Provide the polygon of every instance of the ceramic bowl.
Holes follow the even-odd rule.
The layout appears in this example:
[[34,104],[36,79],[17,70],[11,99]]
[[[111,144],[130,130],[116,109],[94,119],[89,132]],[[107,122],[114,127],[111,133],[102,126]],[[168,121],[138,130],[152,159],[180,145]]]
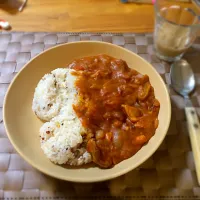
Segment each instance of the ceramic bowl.
[[[136,54],[121,47],[109,43],[88,41],[84,41],[60,45],[47,50],[34,58],[28,63],[23,68],[15,77],[9,87],[5,98],[3,111],[5,127],[9,138],[16,151],[30,164],[37,169],[46,174],[59,179],[76,182],[96,182],[111,179],[124,174],[136,168],[149,158],[159,147],[166,135],[170,123],[171,113],[171,107],[169,95],[166,87],[161,77],[149,63]],[[32,111],[32,101],[35,87],[44,74],[48,73],[54,69],[66,67],[68,63],[74,59],[86,56],[96,55],[98,54],[107,54],[111,56],[125,60],[129,66],[143,74],[147,74],[154,89],[156,98],[160,101],[159,124],[155,134],[146,145],[141,148],[135,155],[110,169],[101,169],[97,166],[93,165],[89,165],[82,167],[64,167],[54,164],[47,159],[40,147],[39,134],[39,129],[43,122],[36,117]]]

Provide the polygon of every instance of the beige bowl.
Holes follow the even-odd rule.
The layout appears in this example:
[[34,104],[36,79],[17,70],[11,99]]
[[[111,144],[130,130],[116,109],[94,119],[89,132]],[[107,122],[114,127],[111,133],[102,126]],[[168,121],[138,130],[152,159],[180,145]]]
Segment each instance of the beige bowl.
[[[44,52],[33,59],[17,74],[10,86],[7,93],[4,104],[4,121],[8,136],[12,144],[19,154],[30,164],[42,172],[53,177],[69,181],[80,182],[94,182],[106,180],[122,175],[135,168],[149,158],[157,149],[165,137],[169,126],[171,115],[171,107],[170,100],[167,89],[161,77],[151,65],[139,56],[125,49],[108,43],[98,42],[78,42],[61,45],[50,49]],[[155,134],[145,146],[132,157],[118,164],[111,169],[101,169],[94,165],[80,168],[67,168],[51,163],[45,156],[40,148],[39,135],[39,129],[42,123],[34,114],[31,109],[34,90],[37,84],[44,74],[48,73],[54,69],[64,67],[75,58],[86,56],[101,54],[101,53],[125,60],[131,68],[133,68],[143,74],[147,74],[150,78],[150,81],[155,90],[155,95],[161,104],[159,116],[159,126]]]

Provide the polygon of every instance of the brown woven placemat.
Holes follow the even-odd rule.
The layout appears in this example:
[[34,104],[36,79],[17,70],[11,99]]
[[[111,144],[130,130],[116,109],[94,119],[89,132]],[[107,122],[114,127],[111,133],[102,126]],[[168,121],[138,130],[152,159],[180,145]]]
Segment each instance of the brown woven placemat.
[[[7,199],[5,200],[16,199],[77,199],[82,198],[91,199],[90,195],[94,195],[93,199],[110,199],[112,195],[119,199],[200,199],[200,188],[197,182],[193,159],[184,113],[184,100],[173,91],[170,86],[169,72],[170,68],[168,64],[157,59],[153,52],[152,44],[153,40],[151,34],[144,34],[140,35],[132,34],[116,34],[64,33],[42,33],[0,32],[0,199]],[[169,92],[171,96],[173,110],[170,128],[166,137],[163,143],[153,156],[138,168],[127,174],[113,180],[101,183],[89,184],[82,184],[72,183],[54,179],[43,174],[34,169],[17,154],[8,140],[3,123],[2,114],[3,99],[10,82],[18,71],[33,57],[46,49],[61,43],[73,42],[81,40],[94,40],[110,42],[124,47],[136,53],[144,58],[153,65],[160,74],[169,88]],[[198,85],[196,90],[192,97],[192,101],[198,112],[200,114],[200,49],[200,37],[193,46],[192,50],[187,53],[186,57],[192,65],[195,72]]]

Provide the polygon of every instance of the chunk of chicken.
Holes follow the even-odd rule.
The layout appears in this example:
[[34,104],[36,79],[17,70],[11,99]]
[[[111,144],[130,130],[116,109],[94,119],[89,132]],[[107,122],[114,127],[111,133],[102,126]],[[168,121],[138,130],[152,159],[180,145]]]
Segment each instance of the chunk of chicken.
[[127,105],[122,105],[122,106],[124,109],[128,117],[131,121],[132,122],[137,122],[142,115],[142,112],[137,108]]

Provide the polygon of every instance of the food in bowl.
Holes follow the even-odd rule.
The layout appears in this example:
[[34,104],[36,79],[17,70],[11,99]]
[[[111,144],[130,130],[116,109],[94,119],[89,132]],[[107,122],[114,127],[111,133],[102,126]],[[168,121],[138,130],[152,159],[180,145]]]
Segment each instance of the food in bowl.
[[158,126],[158,117],[160,106],[159,101],[155,98],[154,89],[150,83],[148,75],[143,75],[132,69],[130,69],[125,61],[111,57],[107,55],[98,55],[76,59],[68,65],[66,69],[57,69],[46,75],[42,79],[38,84],[36,88],[33,100],[32,109],[39,118],[46,121],[40,130],[41,146],[46,156],[53,162],[59,164],[82,165],[92,161],[103,168],[109,168],[132,156],[140,150],[142,146],[146,144],[155,133]]

